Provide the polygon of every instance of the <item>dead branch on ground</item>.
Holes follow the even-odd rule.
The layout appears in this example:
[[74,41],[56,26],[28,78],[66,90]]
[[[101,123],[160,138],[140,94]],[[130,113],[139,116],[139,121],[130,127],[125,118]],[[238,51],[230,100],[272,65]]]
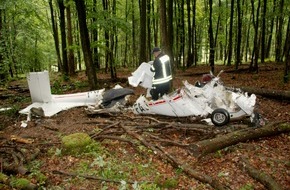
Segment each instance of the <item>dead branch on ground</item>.
[[260,170],[256,169],[255,167],[251,165],[248,159],[244,157],[241,157],[239,161],[239,167],[247,172],[250,176],[258,181],[264,185],[267,189],[272,190],[281,190],[283,189],[280,184],[275,181],[273,177],[265,173]]
[[220,136],[216,138],[210,139],[208,139],[194,143],[190,146],[190,150],[195,157],[199,158],[203,156],[216,151],[232,145],[234,145],[240,142],[245,142],[249,140],[252,140],[264,137],[276,135],[283,133],[290,132],[290,125],[289,123],[285,123],[281,124],[273,123],[260,128],[249,128],[242,130],[237,131]]

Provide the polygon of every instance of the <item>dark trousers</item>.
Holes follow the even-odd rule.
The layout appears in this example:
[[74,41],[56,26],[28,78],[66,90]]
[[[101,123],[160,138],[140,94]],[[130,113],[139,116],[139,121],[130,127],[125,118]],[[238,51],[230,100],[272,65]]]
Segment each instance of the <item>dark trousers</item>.
[[152,85],[154,86],[153,87],[150,92],[151,96],[152,96],[152,100],[156,100],[163,96],[165,94],[169,93],[171,88],[171,80],[165,83]]

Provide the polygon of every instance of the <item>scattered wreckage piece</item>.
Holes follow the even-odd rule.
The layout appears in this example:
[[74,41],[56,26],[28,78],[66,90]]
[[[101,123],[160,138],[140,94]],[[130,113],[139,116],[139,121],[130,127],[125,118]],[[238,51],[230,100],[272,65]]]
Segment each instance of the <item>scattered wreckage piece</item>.
[[94,105],[90,105],[85,109],[87,114],[89,115],[100,114],[109,114],[122,112],[128,109],[126,105],[130,96],[131,95],[135,93],[132,89],[124,88],[120,87],[122,86],[115,86],[115,88],[104,92],[103,95],[102,101],[99,102]]
[[133,90],[124,88],[118,85],[115,86],[115,89],[113,89],[106,91],[103,89],[93,91],[76,93],[69,94],[57,95],[51,94],[50,82],[49,77],[48,70],[43,72],[32,72],[27,76],[27,80],[32,101],[32,104],[25,108],[19,111],[19,113],[28,115],[27,121],[26,121],[22,121],[21,127],[27,127],[27,122],[31,120],[31,115],[35,115],[41,117],[50,117],[64,110],[76,107],[88,106],[88,110],[93,107],[100,106],[103,108],[113,107],[115,105],[124,105],[126,96],[134,93]]
[[[181,117],[196,116],[205,118],[203,120],[210,124],[217,126],[222,126],[228,124],[230,120],[237,119],[248,116],[253,120],[257,115],[254,111],[256,100],[255,94],[248,95],[247,93],[244,93],[239,90],[233,90],[225,87],[220,80],[219,76],[222,72],[217,76],[215,76],[211,73],[203,76],[201,83],[199,82],[193,85],[184,80],[184,86],[167,95],[164,95],[156,101],[149,100],[143,95],[141,95],[133,106],[133,112],[136,114],[155,114],[176,117]],[[144,81],[152,80],[152,73],[149,68],[150,64],[142,63],[140,67],[128,78],[130,86],[136,86],[138,82],[141,87]],[[151,89],[147,84],[146,88]]]

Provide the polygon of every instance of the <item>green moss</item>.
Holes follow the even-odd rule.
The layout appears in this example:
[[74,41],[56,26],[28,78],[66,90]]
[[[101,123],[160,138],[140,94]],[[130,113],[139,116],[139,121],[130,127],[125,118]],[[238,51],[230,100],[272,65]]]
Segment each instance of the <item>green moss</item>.
[[8,176],[2,173],[0,173],[0,183],[7,183],[8,179]]
[[84,133],[75,133],[70,135],[62,137],[62,143],[64,154],[72,154],[74,155],[84,153],[86,152],[87,148],[93,141],[88,134]]
[[10,186],[17,189],[27,189],[30,185],[30,181],[24,178],[18,178],[20,179],[14,178],[12,178],[10,182]]
[[173,178],[165,178],[164,180],[164,176],[160,175],[158,175],[155,179],[155,183],[159,185],[158,186],[162,188],[167,188],[165,189],[170,188],[168,189],[172,188],[176,188],[178,184],[178,183],[177,179]]

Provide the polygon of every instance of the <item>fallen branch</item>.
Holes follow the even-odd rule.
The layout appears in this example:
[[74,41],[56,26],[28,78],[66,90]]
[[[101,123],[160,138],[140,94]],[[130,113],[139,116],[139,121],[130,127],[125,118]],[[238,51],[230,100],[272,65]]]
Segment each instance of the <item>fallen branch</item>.
[[182,143],[169,140],[165,139],[161,139],[158,137],[148,133],[147,135],[156,140],[153,140],[159,142],[160,142],[167,145],[168,146],[175,146],[185,148],[183,147],[188,147],[188,144],[182,144]]
[[245,157],[241,157],[239,161],[239,164],[240,168],[245,169],[250,176],[258,181],[264,185],[267,189],[272,190],[281,190],[283,189],[280,184],[277,183],[272,177],[273,176],[268,175],[265,173],[257,169],[253,166],[250,163]]
[[145,146],[153,151],[153,153],[160,157],[160,158],[165,159],[174,167],[178,168],[182,168],[185,172],[186,173],[198,180],[204,183],[206,183],[212,186],[214,189],[223,190],[227,189],[226,187],[222,185],[217,181],[213,179],[209,176],[200,173],[190,169],[190,167],[178,161],[172,156],[164,151],[158,146],[156,145],[151,145],[153,144],[147,142],[142,136],[134,132],[128,128],[122,125],[121,126],[128,134],[132,136],[138,140]]
[[276,135],[287,132],[290,132],[290,125],[289,123],[277,124],[278,123],[274,124],[263,126],[265,127],[257,128],[249,128],[242,130],[237,131],[230,133],[224,135],[213,139],[209,139],[201,141],[198,142],[190,145],[189,149],[194,156],[198,158],[208,154],[224,148],[229,146],[234,145],[240,142],[245,142],[249,140],[252,140],[264,137]]
[[200,181],[200,182],[210,184],[214,189],[223,190],[230,189],[225,186],[219,183],[218,181],[207,175],[192,169],[191,168],[189,165],[182,163],[172,156],[166,152],[160,147],[156,145],[161,152],[165,155],[172,165],[176,168],[180,168],[188,175]]
[[240,87],[243,91],[254,94],[263,96],[264,97],[270,98],[278,100],[285,100],[290,101],[290,91],[275,90],[269,89],[258,88],[248,87]]

